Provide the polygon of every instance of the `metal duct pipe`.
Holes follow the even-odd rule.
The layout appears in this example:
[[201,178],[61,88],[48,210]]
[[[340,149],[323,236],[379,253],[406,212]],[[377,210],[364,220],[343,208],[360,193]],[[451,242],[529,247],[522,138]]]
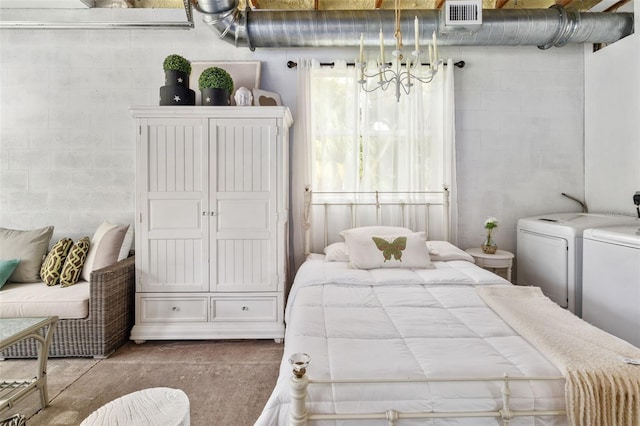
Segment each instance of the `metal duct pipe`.
[[[394,26],[394,10],[302,11],[284,11],[278,10],[238,11],[236,0],[192,0],[196,9],[205,14],[204,21],[220,33],[220,37],[238,46],[274,48],[297,47],[356,47],[363,32],[366,46],[375,46],[379,44],[378,33],[381,27],[385,35],[385,43],[393,42]],[[617,13],[573,12],[556,5],[548,9],[483,9],[483,24],[474,31],[446,28],[441,22],[441,12],[437,10],[404,10],[401,24],[403,33],[412,35],[414,15],[420,19],[420,32],[423,42],[429,41],[434,30],[438,33],[438,45],[475,46],[506,45],[513,46],[530,45],[545,49],[553,46],[560,47],[570,43],[609,43],[614,42],[632,33],[634,26],[633,13]]]

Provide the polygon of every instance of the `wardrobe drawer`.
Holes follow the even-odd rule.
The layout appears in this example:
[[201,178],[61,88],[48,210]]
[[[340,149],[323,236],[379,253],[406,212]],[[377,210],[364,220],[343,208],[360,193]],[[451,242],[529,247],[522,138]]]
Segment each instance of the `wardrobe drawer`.
[[277,297],[241,297],[235,298],[231,297],[221,298],[212,297],[212,321],[276,321],[277,317]]
[[148,297],[140,297],[140,320],[143,322],[206,322],[208,318],[207,313],[207,297],[174,297],[170,298]]

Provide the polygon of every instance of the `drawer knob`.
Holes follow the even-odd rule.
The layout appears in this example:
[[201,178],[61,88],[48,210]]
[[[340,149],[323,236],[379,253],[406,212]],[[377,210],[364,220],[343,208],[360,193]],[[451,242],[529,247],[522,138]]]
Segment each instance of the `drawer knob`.
[[172,309],[172,311],[176,312],[180,310],[177,306],[174,306]]
[[243,306],[242,309],[242,311],[248,311],[249,309],[249,307],[245,306]]

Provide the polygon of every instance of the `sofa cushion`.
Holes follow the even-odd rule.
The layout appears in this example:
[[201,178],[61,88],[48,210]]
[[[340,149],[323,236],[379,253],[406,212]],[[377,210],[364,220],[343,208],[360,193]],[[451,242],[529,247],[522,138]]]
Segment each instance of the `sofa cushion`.
[[0,260],[0,288],[2,288],[7,281],[9,277],[13,272],[21,261],[18,259],[11,259],[9,260]]
[[33,230],[19,230],[0,228],[0,259],[19,259],[20,263],[9,278],[9,282],[29,282],[40,281],[39,273],[42,263],[47,252],[54,228],[53,225]]
[[44,282],[22,283],[7,283],[0,292],[0,318],[17,317],[41,317],[57,315],[60,319],[87,318],[89,311],[90,286],[88,282],[80,281],[73,286],[66,288],[61,288],[57,286],[47,286]]
[[63,287],[73,286],[80,278],[90,247],[90,242],[89,237],[83,237],[74,244],[69,251],[60,274],[60,285]]
[[59,284],[61,272],[68,254],[73,244],[73,240],[69,238],[62,238],[51,248],[44,261],[40,270],[40,278],[48,285],[55,285]]
[[117,260],[118,261],[125,259],[129,256],[130,251],[133,244],[134,234],[134,226],[129,226],[123,240]]
[[127,232],[130,225],[118,225],[105,221],[99,226],[91,240],[91,245],[82,273],[82,278],[88,282],[92,271],[111,265],[117,261]]

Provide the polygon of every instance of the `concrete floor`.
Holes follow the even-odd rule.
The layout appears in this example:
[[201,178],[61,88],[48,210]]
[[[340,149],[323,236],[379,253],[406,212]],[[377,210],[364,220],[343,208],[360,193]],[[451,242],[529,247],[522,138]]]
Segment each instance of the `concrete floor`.
[[[48,363],[48,387],[50,406],[39,412],[39,397],[34,394],[21,401],[9,411],[0,414],[0,419],[15,413],[21,413],[28,417],[27,426],[37,426],[78,425],[83,419],[109,401],[138,390],[153,387],[169,387],[183,390],[189,396],[191,425],[195,426],[216,425],[252,425],[259,415],[275,384],[284,346],[271,340],[148,342],[138,345],[132,342],[126,344],[107,359],[101,360],[74,358],[50,359]],[[36,360],[5,360],[0,363],[0,378],[28,378],[33,376]]]

